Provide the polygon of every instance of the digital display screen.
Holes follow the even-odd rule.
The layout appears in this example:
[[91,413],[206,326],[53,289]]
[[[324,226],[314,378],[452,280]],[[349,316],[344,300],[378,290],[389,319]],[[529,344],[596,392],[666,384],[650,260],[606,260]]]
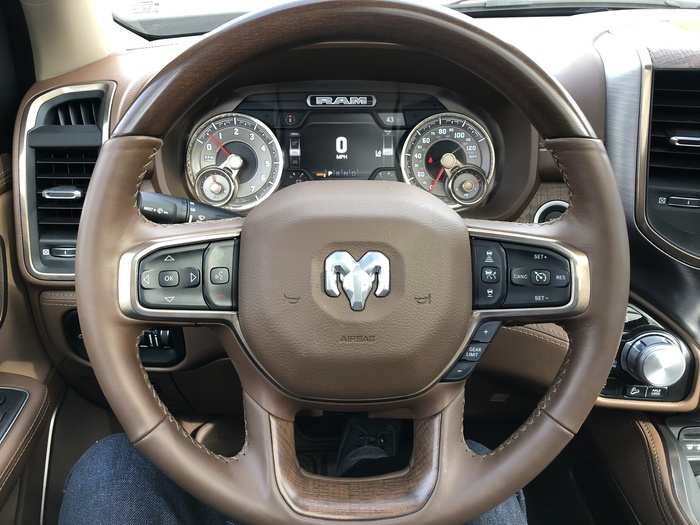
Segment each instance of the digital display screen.
[[399,137],[397,132],[382,129],[370,114],[335,114],[317,113],[312,115],[300,131],[301,145],[301,167],[309,173],[312,179],[342,179],[346,178],[367,179],[379,168],[394,168],[396,164],[395,151]]

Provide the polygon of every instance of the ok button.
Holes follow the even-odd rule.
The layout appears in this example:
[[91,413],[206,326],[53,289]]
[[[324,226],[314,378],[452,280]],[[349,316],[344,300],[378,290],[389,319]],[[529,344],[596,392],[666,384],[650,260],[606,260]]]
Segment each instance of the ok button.
[[162,287],[174,287],[178,286],[179,282],[179,273],[175,270],[169,270],[165,271],[161,271],[159,274],[159,285]]

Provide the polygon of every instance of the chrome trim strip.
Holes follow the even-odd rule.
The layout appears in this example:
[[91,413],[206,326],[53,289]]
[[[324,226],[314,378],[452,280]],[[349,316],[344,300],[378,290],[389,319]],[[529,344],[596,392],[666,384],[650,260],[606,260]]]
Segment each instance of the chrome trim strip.
[[29,265],[28,270],[31,275],[42,280],[74,280],[75,273],[56,273],[40,271],[34,264],[31,247],[33,242],[29,217],[30,212],[28,204],[27,175],[27,136],[29,131],[35,127],[38,114],[42,105],[53,99],[66,94],[100,90],[105,94],[103,100],[106,105],[101,126],[102,132],[102,144],[108,139],[112,106],[116,83],[112,81],[106,81],[94,83],[66,86],[54,89],[35,97],[30,104],[20,133],[18,161],[19,215],[20,213],[24,263]]
[[651,107],[653,91],[653,64],[648,50],[640,46],[637,50],[641,67],[640,101],[638,131],[639,140],[637,161],[635,203],[635,220],[638,227],[643,236],[663,252],[682,263],[695,267],[700,266],[700,257],[676,245],[657,232],[650,223],[648,219],[646,202],[648,174],[648,163],[651,120]]
[[[314,108],[329,108],[333,109],[344,108],[357,108],[361,109],[366,108],[372,108],[376,106],[376,97],[373,95],[308,95],[306,100],[307,106]],[[319,98],[329,98],[333,100],[328,103],[319,103],[315,100]],[[365,103],[352,103],[355,98],[364,98],[368,101]],[[340,102],[336,102],[340,99],[341,100],[345,99],[349,103]]]
[[557,240],[521,233],[506,232],[485,227],[468,227],[470,237],[537,246],[554,251],[566,257],[570,264],[571,299],[566,305],[549,307],[515,308],[473,310],[473,317],[477,320],[506,319],[526,318],[539,320],[548,319],[560,319],[573,316],[585,311],[590,302],[590,270],[588,258],[584,253]]
[[673,145],[679,147],[700,148],[700,136],[673,136],[669,138],[669,142]]
[[82,191],[77,189],[68,189],[51,188],[42,191],[42,197],[49,200],[77,200],[82,198]]
[[40,516],[40,520],[39,525],[43,525],[45,520],[46,505],[48,481],[51,454],[55,422],[60,404],[59,402],[54,409],[50,420],[45,457],[44,466],[41,503]]
[[544,203],[537,209],[534,215],[533,219],[533,223],[539,223],[539,219],[551,208],[555,206],[563,207],[565,210],[569,208],[570,204],[568,202],[560,200],[552,200]]

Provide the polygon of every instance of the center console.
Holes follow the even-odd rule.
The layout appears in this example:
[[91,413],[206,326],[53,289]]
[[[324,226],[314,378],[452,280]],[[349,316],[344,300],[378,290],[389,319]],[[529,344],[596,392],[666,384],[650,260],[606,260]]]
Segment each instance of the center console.
[[647,314],[637,307],[630,305],[627,312],[627,317],[619,351],[601,395],[608,398],[665,402],[676,402],[684,400],[690,392],[695,364],[690,351],[682,340],[663,327]]

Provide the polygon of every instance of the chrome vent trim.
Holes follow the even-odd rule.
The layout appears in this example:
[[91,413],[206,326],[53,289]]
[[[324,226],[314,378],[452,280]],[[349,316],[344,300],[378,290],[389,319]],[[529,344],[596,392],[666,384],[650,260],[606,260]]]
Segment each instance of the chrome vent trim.
[[[50,90],[34,98],[29,105],[20,133],[17,173],[18,201],[24,263],[30,275],[40,280],[69,281],[74,280],[75,274],[67,272],[63,273],[42,271],[37,266],[33,256],[33,249],[38,240],[33,233],[29,215],[36,210],[30,210],[28,190],[28,133],[37,126],[42,106],[59,97],[70,94],[99,91],[103,93],[101,102],[104,106],[100,120],[97,116],[99,111],[95,113],[95,124],[89,124],[92,114],[91,101],[94,97],[82,99],[83,107],[74,103],[67,107],[65,101],[56,107],[63,107],[63,117],[71,126],[90,125],[97,125],[101,132],[101,141],[102,145],[109,137],[109,127],[116,82],[106,81],[86,84],[65,86]],[[58,112],[52,115],[53,108],[44,117],[42,124],[52,125],[61,125]],[[57,119],[53,124],[51,119]]]

